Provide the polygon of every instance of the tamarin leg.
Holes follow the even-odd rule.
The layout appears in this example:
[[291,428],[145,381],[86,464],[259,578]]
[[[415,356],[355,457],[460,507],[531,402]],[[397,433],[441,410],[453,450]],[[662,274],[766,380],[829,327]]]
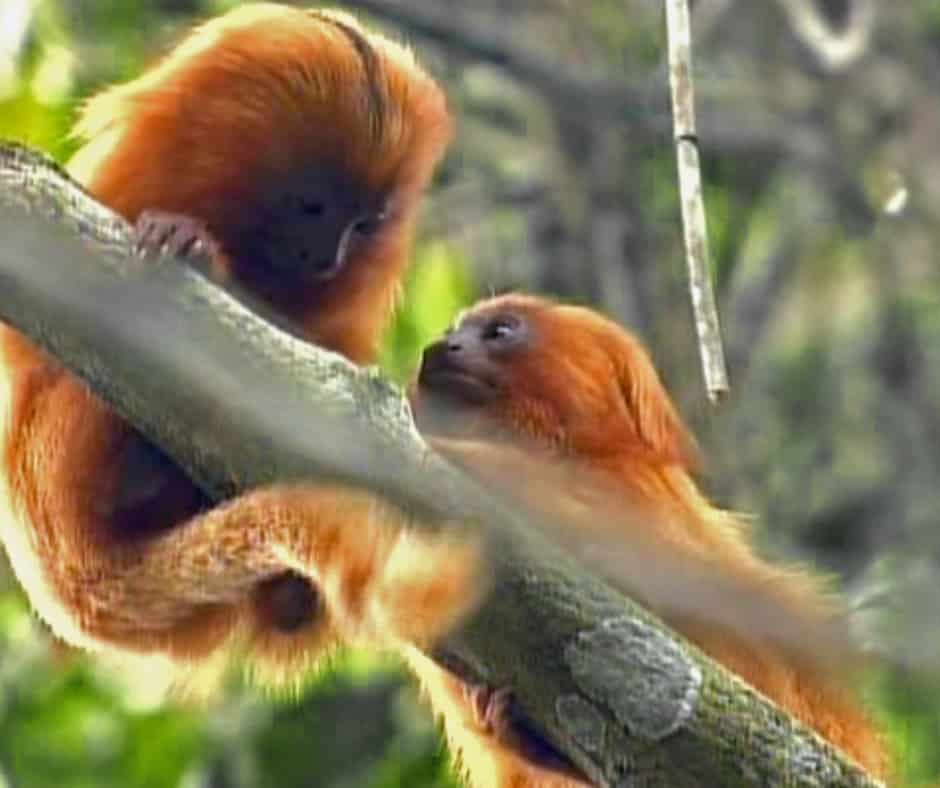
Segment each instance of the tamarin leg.
[[[157,651],[187,662],[209,653],[237,634],[253,637],[258,586],[287,571],[314,584],[317,590],[315,623],[294,639],[290,656],[307,661],[320,646],[334,638],[429,643],[473,603],[479,583],[473,545],[406,532],[413,522],[397,508],[366,493],[337,487],[299,485],[258,490],[211,510],[181,472],[90,394],[79,381],[31,350],[18,356],[19,337],[6,331],[4,352],[16,372],[11,424],[6,439],[7,492],[14,516],[0,518],[13,564],[39,612],[60,636],[77,645],[102,650]],[[38,544],[50,559],[39,565],[28,560]],[[262,641],[260,661],[281,659],[282,654],[265,655]]]
[[[533,759],[527,748],[519,748],[518,729],[511,730],[504,725],[505,718],[497,719],[502,712],[489,707],[489,702],[480,703],[484,693],[477,688],[469,685],[416,649],[408,648],[405,652],[406,661],[421,681],[422,688],[440,719],[457,768],[470,788],[590,788],[590,783],[576,776],[572,769],[554,760],[550,762]],[[508,697],[505,691],[486,693],[497,704]]]
[[[165,634],[182,632],[199,620],[214,621],[220,607],[236,607],[253,587],[288,569],[314,582],[323,598],[329,628],[345,640],[384,644],[391,637],[425,644],[454,621],[457,614],[466,608],[466,587],[471,581],[472,549],[403,532],[412,524],[399,510],[364,493],[337,487],[298,485],[257,490],[216,508],[142,545],[133,545],[102,558],[107,570],[107,592],[125,614],[119,617],[109,615],[94,628],[107,639],[142,638],[151,647],[167,647]],[[422,565],[435,567],[440,576],[420,569]],[[200,648],[184,639],[182,648]]]
[[492,737],[504,747],[522,756],[527,762],[557,771],[570,768],[563,757],[521,717],[511,687],[492,688],[484,684],[461,682],[461,689],[464,701],[469,706],[478,729]]

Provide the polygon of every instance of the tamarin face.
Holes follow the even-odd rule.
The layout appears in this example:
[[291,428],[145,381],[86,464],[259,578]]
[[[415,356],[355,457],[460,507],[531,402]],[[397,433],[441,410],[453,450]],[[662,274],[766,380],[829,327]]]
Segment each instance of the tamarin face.
[[[329,162],[314,162],[300,172],[275,178],[251,198],[251,206],[242,222],[217,232],[222,238],[222,246],[233,265],[232,274],[236,281],[290,315],[301,319],[316,303],[322,313],[322,300],[350,277],[383,276],[382,268],[391,263],[385,256],[401,254],[399,249],[388,249],[396,233],[402,233],[401,216],[395,214],[396,183],[390,182],[385,188],[361,185],[352,173],[344,172]],[[396,266],[405,262],[394,260]]]
[[503,439],[527,439],[538,446],[568,454],[594,458],[629,452],[653,461],[690,463],[694,452],[691,441],[655,371],[646,351],[633,336],[592,310],[556,304],[540,298],[513,294],[484,301],[466,312],[444,337],[426,349],[411,397],[420,428],[432,434]]
[[198,219],[216,241],[220,257],[213,270],[222,278],[266,303],[309,338],[357,360],[368,360],[390,310],[407,255],[416,203],[450,137],[450,120],[442,92],[406,48],[362,27],[348,14],[250,2],[197,28],[166,58],[137,80],[106,90],[87,103],[75,131],[88,142],[70,163],[70,170],[94,195],[133,222],[146,210]]
[[390,216],[389,195],[355,184],[351,178],[330,164],[323,164],[306,172],[280,179],[260,192],[254,211],[254,220],[239,229],[235,245],[246,266],[254,268],[263,276],[315,287],[340,275],[348,263],[362,254]]

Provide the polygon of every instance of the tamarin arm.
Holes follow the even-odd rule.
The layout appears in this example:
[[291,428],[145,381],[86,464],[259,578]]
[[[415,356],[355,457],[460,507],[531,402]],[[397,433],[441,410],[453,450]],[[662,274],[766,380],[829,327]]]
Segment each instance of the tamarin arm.
[[[324,607],[339,637],[348,642],[388,644],[396,639],[425,644],[447,629],[476,597],[468,592],[476,561],[471,547],[409,534],[410,520],[401,511],[367,493],[333,486],[294,485],[258,489],[220,506],[138,548],[119,552],[114,561],[114,585],[118,596],[128,601],[121,609],[133,609],[137,620],[130,624],[151,631],[170,631],[200,615],[206,605],[236,605],[257,583],[289,569],[311,580],[324,598]],[[434,572],[420,570],[422,566],[436,567]]]

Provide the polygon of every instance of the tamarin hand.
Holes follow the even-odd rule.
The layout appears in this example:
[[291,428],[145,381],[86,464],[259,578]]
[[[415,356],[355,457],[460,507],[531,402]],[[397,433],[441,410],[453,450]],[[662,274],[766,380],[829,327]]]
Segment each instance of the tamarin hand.
[[145,210],[139,215],[133,227],[133,241],[136,255],[146,258],[164,256],[180,258],[193,267],[211,276],[213,264],[222,259],[222,251],[217,241],[202,222],[192,217],[152,210]]

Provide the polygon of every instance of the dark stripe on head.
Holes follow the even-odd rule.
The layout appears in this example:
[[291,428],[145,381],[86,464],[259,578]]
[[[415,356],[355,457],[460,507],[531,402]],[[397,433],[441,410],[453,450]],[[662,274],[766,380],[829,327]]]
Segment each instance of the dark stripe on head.
[[374,141],[380,140],[383,134],[385,101],[379,79],[381,70],[381,59],[362,33],[350,25],[311,9],[310,15],[336,28],[346,35],[359,57],[362,65],[366,92],[367,110],[371,135]]

